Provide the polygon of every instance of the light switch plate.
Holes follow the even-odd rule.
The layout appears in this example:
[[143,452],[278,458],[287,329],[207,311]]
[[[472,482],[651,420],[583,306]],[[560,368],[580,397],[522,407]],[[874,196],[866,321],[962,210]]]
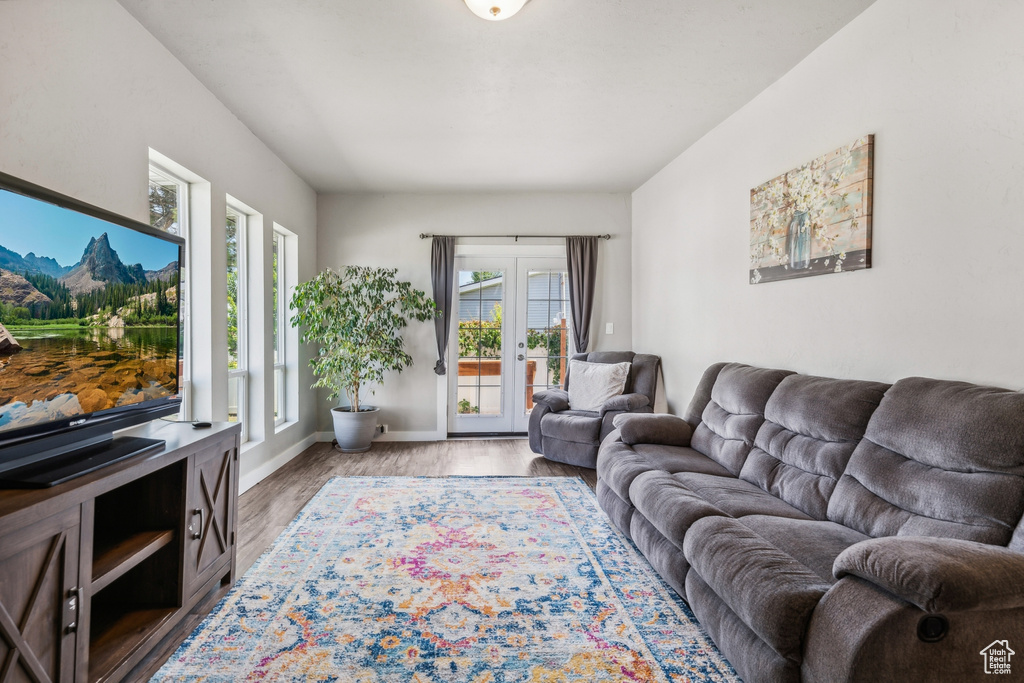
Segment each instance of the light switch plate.
[[605,334],[609,335],[614,334],[614,324],[610,322],[608,322],[607,324],[606,322]]

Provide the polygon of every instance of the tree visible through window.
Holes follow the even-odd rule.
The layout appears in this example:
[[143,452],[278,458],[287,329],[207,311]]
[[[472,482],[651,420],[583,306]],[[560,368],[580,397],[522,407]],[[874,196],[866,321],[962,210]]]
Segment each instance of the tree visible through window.
[[227,210],[225,228],[226,241],[227,321],[228,389],[228,419],[242,424],[241,441],[248,441],[248,382],[246,338],[246,222],[247,216],[229,205]]
[[274,361],[274,390],[275,394],[274,407],[275,425],[283,424],[286,419],[286,372],[285,331],[286,315],[284,311],[285,299],[282,289],[285,284],[284,268],[285,264],[285,247],[286,237],[275,229],[273,236],[272,253],[273,296]]

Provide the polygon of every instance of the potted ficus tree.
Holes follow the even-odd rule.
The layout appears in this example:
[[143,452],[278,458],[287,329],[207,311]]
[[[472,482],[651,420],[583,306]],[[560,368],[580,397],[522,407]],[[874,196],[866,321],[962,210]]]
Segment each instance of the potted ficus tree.
[[329,388],[331,401],[344,393],[349,405],[332,408],[335,436],[339,447],[346,452],[363,452],[370,448],[376,426],[379,409],[363,402],[364,391],[383,382],[385,372],[401,370],[412,364],[413,358],[405,351],[401,331],[411,318],[420,321],[432,320],[436,315],[435,303],[424,292],[413,288],[411,283],[397,280],[397,269],[346,266],[339,272],[325,270],[311,280],[297,286],[289,305],[294,312],[291,324],[300,328],[301,342],[316,344],[318,354],[309,362],[318,379],[311,387]]

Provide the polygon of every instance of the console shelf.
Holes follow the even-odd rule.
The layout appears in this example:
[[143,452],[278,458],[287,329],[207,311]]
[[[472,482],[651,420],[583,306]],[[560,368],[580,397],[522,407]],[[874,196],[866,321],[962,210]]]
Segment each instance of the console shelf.
[[160,626],[173,616],[176,610],[172,608],[135,609],[121,614],[116,620],[104,625],[102,632],[92,634],[89,649],[89,671],[88,682],[93,683],[105,678],[108,672],[115,670],[119,662],[127,656],[137,651]]
[[173,541],[175,533],[173,529],[159,531],[147,531],[136,533],[94,556],[91,587],[93,595],[99,592],[133,568]]

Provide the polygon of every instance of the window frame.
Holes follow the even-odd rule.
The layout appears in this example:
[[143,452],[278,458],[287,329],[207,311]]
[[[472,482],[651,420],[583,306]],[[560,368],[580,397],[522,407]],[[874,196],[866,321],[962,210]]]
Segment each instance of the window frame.
[[178,301],[181,320],[181,368],[178,379],[181,408],[178,419],[191,422],[193,411],[192,372],[192,313],[191,309],[192,271],[190,261],[191,238],[190,231],[190,205],[191,183],[158,163],[150,160],[148,165],[147,192],[150,185],[154,184],[154,180],[177,186],[177,232],[160,228],[156,228],[170,234],[174,234],[185,240],[183,262],[180,266]]
[[272,285],[276,290],[276,322],[274,331],[273,366],[276,417],[273,422],[276,429],[287,422],[287,335],[286,331],[287,315],[286,291],[287,273],[287,246],[287,236],[275,226],[272,235],[272,282],[276,281],[276,285]]

